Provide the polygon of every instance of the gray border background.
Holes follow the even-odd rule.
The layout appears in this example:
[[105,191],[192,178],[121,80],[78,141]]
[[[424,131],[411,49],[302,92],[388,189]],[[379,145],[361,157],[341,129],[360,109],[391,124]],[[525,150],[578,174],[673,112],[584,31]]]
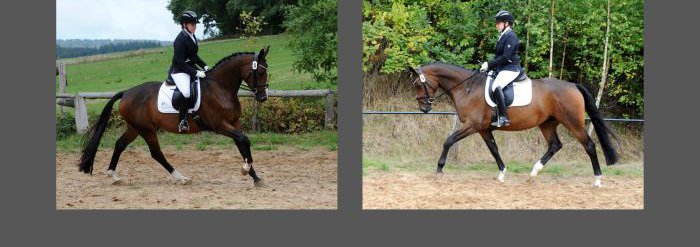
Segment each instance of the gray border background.
[[339,1],[339,147],[339,211],[55,211],[55,148],[54,89],[53,85],[55,52],[55,6],[54,2],[16,1],[3,4],[3,75],[1,128],[2,152],[1,172],[2,246],[59,244],[102,246],[139,246],[149,244],[157,246],[187,245],[191,246],[210,245],[214,242],[230,245],[253,244],[286,244],[301,241],[308,245],[326,245],[403,244],[431,246],[438,242],[448,241],[461,245],[480,243],[500,245],[513,244],[599,245],[624,244],[678,245],[696,236],[697,227],[687,225],[697,222],[698,172],[697,143],[697,78],[698,57],[695,10],[699,8],[679,4],[697,4],[697,1],[646,1],[645,8],[645,91],[646,96],[645,151],[645,210],[637,211],[361,211],[361,32],[361,1]]

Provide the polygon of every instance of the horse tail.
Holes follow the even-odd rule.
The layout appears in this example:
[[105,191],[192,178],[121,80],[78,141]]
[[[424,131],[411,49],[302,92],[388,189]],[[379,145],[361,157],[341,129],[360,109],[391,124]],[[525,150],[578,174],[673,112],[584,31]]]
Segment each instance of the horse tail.
[[584,98],[586,112],[587,112],[590,118],[595,130],[601,144],[602,148],[606,161],[607,165],[612,165],[618,161],[618,154],[615,148],[612,144],[609,135],[619,142],[618,138],[604,121],[596,107],[594,103],[594,99],[587,89],[580,84],[575,85],[582,94]]
[[94,159],[101,139],[107,127],[113,106],[116,100],[120,99],[123,95],[123,91],[116,94],[108,101],[101,114],[97,122],[90,126],[86,133],[83,136],[81,143],[82,149],[82,153],[79,165],[79,170],[85,173],[92,174]]

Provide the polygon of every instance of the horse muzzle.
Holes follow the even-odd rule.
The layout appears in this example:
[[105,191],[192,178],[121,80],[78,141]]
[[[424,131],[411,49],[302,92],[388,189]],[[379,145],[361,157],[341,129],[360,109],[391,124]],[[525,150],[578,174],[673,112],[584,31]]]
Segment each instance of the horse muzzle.
[[419,108],[423,113],[427,113],[432,110],[432,108],[429,104],[428,106],[422,106]]

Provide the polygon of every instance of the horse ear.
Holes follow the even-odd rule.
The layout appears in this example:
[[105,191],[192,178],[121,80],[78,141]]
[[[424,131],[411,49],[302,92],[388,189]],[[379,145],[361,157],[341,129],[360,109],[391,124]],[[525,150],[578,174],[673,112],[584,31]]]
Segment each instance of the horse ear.
[[415,70],[415,69],[410,66],[407,66],[408,70],[416,76],[418,76],[418,74]]
[[261,49],[259,53],[259,57],[260,59],[264,59],[265,57],[269,52],[269,46],[268,46],[265,48]]

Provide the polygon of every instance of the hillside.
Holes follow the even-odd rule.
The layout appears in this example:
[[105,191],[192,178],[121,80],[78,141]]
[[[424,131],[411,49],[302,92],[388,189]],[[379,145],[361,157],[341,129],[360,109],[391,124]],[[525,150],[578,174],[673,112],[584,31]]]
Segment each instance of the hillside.
[[[171,45],[166,47],[79,58],[64,59],[58,60],[67,62],[66,68],[69,84],[67,88],[67,93],[84,92],[104,92],[124,90],[147,81],[159,81],[164,79],[171,62],[173,50]],[[246,41],[239,39],[205,42],[201,43],[199,54],[209,65],[214,65],[218,60],[235,52],[248,51],[258,51],[265,46],[270,45],[270,53],[268,57],[270,89],[277,90],[312,89],[323,89],[322,85],[314,82],[310,74],[302,74],[294,72],[292,66],[293,62],[292,51],[288,49],[287,44],[289,36],[283,34],[259,37],[255,44],[250,44]],[[58,76],[55,81],[58,83]]]

